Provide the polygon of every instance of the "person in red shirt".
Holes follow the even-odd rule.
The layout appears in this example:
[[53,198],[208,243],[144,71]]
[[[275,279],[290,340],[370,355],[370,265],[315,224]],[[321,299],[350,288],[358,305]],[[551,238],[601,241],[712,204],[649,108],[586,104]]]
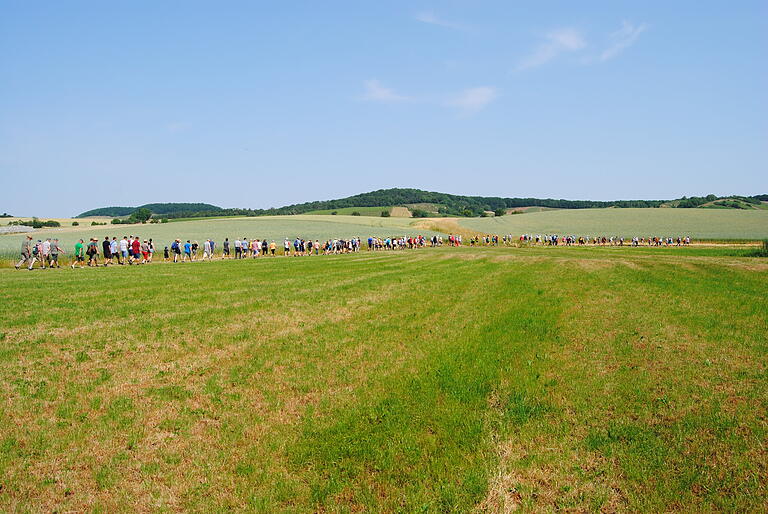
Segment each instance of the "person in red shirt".
[[141,254],[140,253],[140,248],[141,244],[138,237],[137,235],[131,245],[132,252],[131,261],[131,265],[133,262],[137,262],[140,258]]

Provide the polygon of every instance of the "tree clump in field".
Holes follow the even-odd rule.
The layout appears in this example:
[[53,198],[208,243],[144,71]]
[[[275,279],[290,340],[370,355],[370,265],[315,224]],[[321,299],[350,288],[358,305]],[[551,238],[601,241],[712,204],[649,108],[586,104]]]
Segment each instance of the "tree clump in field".
[[54,228],[62,226],[59,221],[53,220],[41,220],[33,216],[32,220],[21,220],[13,221],[9,222],[9,226],[13,225],[20,226],[30,226],[37,229],[42,228]]
[[114,218],[111,223],[116,225],[119,224],[132,224],[145,223],[151,219],[152,213],[149,209],[145,208],[139,208],[132,212],[127,219]]

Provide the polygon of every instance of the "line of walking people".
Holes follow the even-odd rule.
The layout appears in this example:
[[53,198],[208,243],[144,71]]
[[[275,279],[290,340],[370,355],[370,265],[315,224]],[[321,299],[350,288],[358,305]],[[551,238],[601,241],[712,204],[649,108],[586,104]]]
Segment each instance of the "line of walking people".
[[[152,262],[155,249],[152,238],[141,241],[138,236],[124,236],[122,240],[106,237],[100,244],[98,238],[89,238],[87,244],[84,239],[79,239],[74,246],[70,267],[96,267],[101,265],[106,266],[114,264],[124,265],[143,264]],[[37,262],[42,269],[51,268],[60,268],[60,255],[67,254],[57,238],[34,241],[32,235],[27,235],[21,244],[21,258],[15,265],[16,270],[22,267],[32,270]]]

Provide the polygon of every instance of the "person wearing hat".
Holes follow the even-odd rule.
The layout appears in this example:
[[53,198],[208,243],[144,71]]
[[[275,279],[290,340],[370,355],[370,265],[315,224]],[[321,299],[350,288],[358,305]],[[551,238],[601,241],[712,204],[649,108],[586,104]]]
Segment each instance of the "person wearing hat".
[[94,266],[98,267],[98,247],[97,249],[98,240],[95,238],[90,238],[87,246],[86,253],[89,257],[88,264],[89,267]]
[[210,239],[206,239],[206,240],[203,245],[203,260],[210,260],[211,256]]
[[23,241],[21,247],[21,259],[15,266],[16,270],[20,269],[20,267],[28,262],[28,269],[31,270],[36,259],[32,254],[32,236],[27,235]]
[[141,242],[140,246],[140,250],[142,258],[141,263],[142,264],[149,262],[150,258],[150,249],[149,245],[148,240],[144,239],[142,244]]

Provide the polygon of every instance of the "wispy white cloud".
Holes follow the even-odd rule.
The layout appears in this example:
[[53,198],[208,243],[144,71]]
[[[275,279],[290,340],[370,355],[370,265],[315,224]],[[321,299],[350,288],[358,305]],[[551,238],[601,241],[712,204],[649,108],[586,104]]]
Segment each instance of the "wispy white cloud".
[[362,98],[363,100],[380,102],[401,102],[410,100],[409,97],[397,94],[393,89],[385,87],[377,79],[372,79],[364,81],[365,92]]
[[484,86],[469,88],[462,91],[448,101],[448,105],[458,108],[466,115],[475,114],[486,107],[498,97],[498,90],[494,87]]
[[451,22],[443,19],[438,16],[432,11],[423,11],[414,15],[414,19],[420,22],[424,23],[457,30],[464,30],[465,27],[457,23]]
[[586,43],[582,35],[578,30],[569,28],[550,31],[545,36],[545,41],[537,47],[535,51],[520,62],[518,69],[526,69],[540,66],[555,58],[561,53],[578,51],[585,47]]
[[376,79],[364,80],[365,92],[360,98],[361,100],[384,103],[411,102],[418,104],[437,104],[459,110],[461,114],[465,116],[475,114],[486,107],[498,97],[498,91],[495,87],[487,86],[481,86],[464,89],[457,93],[441,100],[436,95],[429,95],[418,99],[396,93],[393,89],[384,86]]
[[630,47],[647,28],[645,23],[636,26],[624,20],[620,29],[610,35],[610,45],[599,55],[599,61],[603,62],[614,58],[627,48]]
[[533,53],[524,58],[518,65],[517,70],[523,70],[538,67],[552,60],[562,53],[578,51],[586,47],[586,42],[580,31],[572,28],[566,28],[550,31],[545,36],[545,41],[536,48]]

